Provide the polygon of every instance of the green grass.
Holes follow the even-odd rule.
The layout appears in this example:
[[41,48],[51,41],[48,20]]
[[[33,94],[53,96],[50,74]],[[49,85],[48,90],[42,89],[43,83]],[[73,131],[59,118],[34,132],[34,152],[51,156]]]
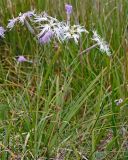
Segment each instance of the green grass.
[[[7,34],[4,40],[0,39],[0,160],[14,159],[29,160],[48,160],[52,159],[59,160],[81,160],[86,158],[89,160],[128,160],[128,148],[127,141],[128,129],[127,125],[128,121],[128,60],[128,39],[127,26],[128,20],[127,16],[128,8],[128,4],[127,0],[71,0],[69,1],[73,6],[73,11],[72,22],[79,22],[87,28],[87,30],[97,29],[100,34],[109,42],[112,52],[112,57],[110,58],[96,49],[92,50],[88,55],[83,55],[81,60],[77,58],[80,48],[71,42],[67,44],[61,45],[55,50],[53,44],[43,46],[39,46],[28,31],[20,25]],[[66,19],[64,4],[68,1],[62,0],[0,0],[0,24],[6,27],[8,19],[22,12],[35,8],[37,12],[45,10],[52,16],[55,16],[60,19]],[[14,58],[22,54],[35,62],[33,64],[23,63],[18,65]],[[90,46],[87,38],[82,37],[82,50]],[[120,106],[116,106],[114,101],[119,98],[123,98],[123,102]]]

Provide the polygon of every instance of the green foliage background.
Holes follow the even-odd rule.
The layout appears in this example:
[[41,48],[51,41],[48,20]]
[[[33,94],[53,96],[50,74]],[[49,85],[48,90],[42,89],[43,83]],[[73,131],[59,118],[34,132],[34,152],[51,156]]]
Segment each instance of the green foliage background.
[[[127,15],[128,9],[128,0],[71,0],[67,1],[63,0],[0,0],[0,25],[6,27],[9,19],[16,17],[19,13],[34,9],[38,12],[46,11],[49,15],[54,16],[61,20],[66,20],[66,16],[64,6],[67,2],[73,4],[73,12],[71,22],[79,23],[83,25],[90,31],[96,29],[100,35],[106,39],[110,43],[110,47],[112,51],[112,57],[110,58],[103,54],[97,49],[92,50],[88,55],[84,55],[80,58],[76,58],[79,52],[90,46],[91,41],[86,37],[82,37],[82,46],[77,46],[71,42],[67,44],[59,45],[56,50],[53,43],[45,46],[39,46],[31,34],[21,25],[17,25],[12,31],[7,33],[5,39],[0,39],[0,160],[12,159],[33,160],[49,159],[60,160],[78,160],[86,159],[93,160],[110,159],[117,160],[115,159],[123,160],[128,159],[127,131],[128,101],[128,35],[127,27],[128,19]],[[15,59],[17,55],[24,55],[29,59],[33,60],[33,64],[23,63],[18,65]],[[123,98],[123,102],[117,107],[114,100]]]

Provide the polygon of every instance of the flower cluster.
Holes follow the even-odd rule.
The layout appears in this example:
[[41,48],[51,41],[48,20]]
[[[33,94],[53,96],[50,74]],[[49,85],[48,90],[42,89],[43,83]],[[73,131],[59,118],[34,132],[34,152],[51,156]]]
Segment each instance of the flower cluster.
[[[88,33],[88,32],[84,27],[79,25],[75,25],[71,26],[67,25],[67,23],[58,21],[57,19],[52,17],[48,15],[44,12],[44,13],[37,17],[36,16],[34,21],[37,25],[37,31],[39,28],[40,32],[38,35],[39,41],[43,43],[44,45],[44,42],[46,43],[50,41],[51,38],[55,38],[59,40],[58,41],[62,42],[66,41],[73,38],[77,45],[82,32],[84,32]],[[43,38],[43,42],[42,40]],[[45,38],[45,41],[44,40]]]
[[55,38],[57,37],[60,42],[62,40],[63,28],[63,23],[58,21],[57,19],[52,17],[47,14],[48,13],[43,12],[43,13],[35,17],[34,22],[36,24],[36,28],[37,32],[39,32],[37,36],[39,40],[40,44],[42,41],[43,45],[44,43],[48,43],[51,39],[51,38]]
[[[36,14],[35,11],[29,11],[24,13],[20,13],[18,17],[11,19],[10,19],[6,30],[2,27],[0,27],[0,37],[4,38],[4,35],[7,29],[8,30],[10,31],[17,23],[19,23],[26,26],[30,32],[34,35],[40,44],[46,44],[50,42],[53,38],[54,41],[62,43],[66,41],[67,43],[69,40],[73,40],[76,44],[79,44],[79,40],[82,34],[83,33],[87,34],[89,33],[84,26],[82,26],[78,24],[77,25],[75,24],[71,25],[70,21],[70,17],[73,10],[73,9],[72,5],[66,3],[65,8],[67,16],[67,20],[65,21],[60,21],[56,18],[50,16],[45,12],[44,12],[40,14]],[[98,35],[96,31],[93,31],[93,35],[92,40],[95,41],[101,52],[106,52],[106,53],[109,57],[111,54],[108,44]],[[19,62],[20,60],[20,59],[24,61],[23,57],[20,57]],[[95,47],[89,47],[92,49]],[[92,45],[95,46],[95,45],[96,44]]]

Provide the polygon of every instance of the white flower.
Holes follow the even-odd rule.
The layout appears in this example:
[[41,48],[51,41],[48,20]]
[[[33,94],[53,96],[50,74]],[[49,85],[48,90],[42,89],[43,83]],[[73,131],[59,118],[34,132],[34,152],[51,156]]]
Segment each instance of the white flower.
[[98,35],[96,31],[93,31],[93,36],[92,40],[96,41],[98,44],[100,48],[101,52],[105,52],[109,57],[111,54],[109,47],[109,46],[106,41],[105,41]]
[[65,25],[65,23],[61,22],[59,22],[57,26],[54,27],[54,34],[57,39],[61,42],[65,41],[64,40],[64,29],[63,29]]
[[45,12],[44,12],[39,15],[37,15],[33,21],[33,22],[43,24],[45,22],[54,23],[59,21],[55,18],[50,16]]
[[27,18],[29,18],[33,16],[35,16],[35,11],[28,11],[24,13],[22,13],[24,14],[20,13],[18,18],[21,23],[24,24],[24,22],[27,16]]
[[49,18],[45,17],[36,16],[34,22],[36,23],[48,21],[48,19]]
[[64,38],[65,40],[74,39],[75,43],[78,44],[78,41],[82,33],[83,32],[88,33],[88,31],[82,26],[78,25],[74,25],[72,26],[65,26],[64,31]]

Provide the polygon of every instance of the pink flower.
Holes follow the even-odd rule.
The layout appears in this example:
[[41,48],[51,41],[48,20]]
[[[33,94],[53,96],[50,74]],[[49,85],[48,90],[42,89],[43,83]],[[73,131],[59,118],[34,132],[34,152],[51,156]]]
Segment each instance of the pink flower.
[[28,60],[23,56],[19,56],[17,60],[19,62],[26,62]]
[[4,38],[5,34],[4,36],[6,30],[2,27],[0,27],[0,37]]

